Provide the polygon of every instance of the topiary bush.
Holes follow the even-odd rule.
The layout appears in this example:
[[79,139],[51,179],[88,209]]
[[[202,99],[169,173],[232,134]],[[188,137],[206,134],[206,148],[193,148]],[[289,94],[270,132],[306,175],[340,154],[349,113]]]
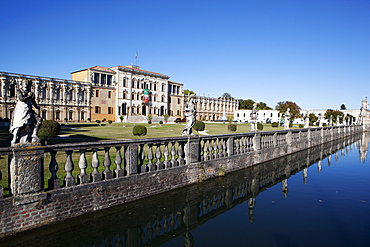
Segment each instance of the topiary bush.
[[159,124],[163,124],[163,121],[159,121]]
[[205,126],[204,122],[200,121],[196,121],[193,128],[195,129],[193,130],[200,131],[204,131],[205,127]]
[[111,124],[112,124],[112,120],[108,120],[108,123]]
[[277,122],[272,122],[271,125],[272,127],[277,128],[279,125],[279,123]]
[[228,130],[234,132],[237,130],[237,126],[234,124],[228,124]]
[[261,131],[263,130],[263,124],[261,123],[257,123],[257,129]]
[[304,124],[299,124],[299,128],[304,128]]
[[51,120],[44,120],[41,125],[39,130],[38,133],[39,138],[43,139],[47,141],[50,139],[55,137],[59,135],[61,127],[59,123],[57,121]]
[[147,133],[147,128],[145,126],[141,125],[135,125],[133,128],[133,135],[136,136],[145,136]]
[[181,118],[176,118],[174,122],[177,123],[181,122]]

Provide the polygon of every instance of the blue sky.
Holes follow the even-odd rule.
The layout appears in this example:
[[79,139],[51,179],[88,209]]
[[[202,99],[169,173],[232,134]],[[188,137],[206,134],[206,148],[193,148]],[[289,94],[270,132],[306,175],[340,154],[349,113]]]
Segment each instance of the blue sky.
[[370,95],[370,0],[245,0],[213,1],[203,0],[149,0],[145,1],[81,0],[45,1],[1,0],[0,29],[0,71],[69,79],[71,72],[98,65],[108,67],[135,64],[135,52],[139,53],[138,64],[142,69],[169,75],[171,80],[183,83],[185,89],[194,90],[197,94],[217,97],[228,91],[234,98],[251,99],[265,102],[273,108],[280,101],[294,101],[303,109],[338,109],[343,102],[350,109],[359,109],[363,98]]

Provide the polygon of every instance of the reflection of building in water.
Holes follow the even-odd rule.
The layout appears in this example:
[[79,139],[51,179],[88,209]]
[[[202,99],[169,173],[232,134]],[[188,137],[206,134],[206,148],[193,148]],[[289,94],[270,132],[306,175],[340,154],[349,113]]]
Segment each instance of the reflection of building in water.
[[303,183],[306,184],[307,182],[308,172],[308,168],[304,168],[302,173],[303,177]]
[[322,169],[322,160],[319,160],[317,165],[318,171],[318,173],[320,173]]
[[282,182],[282,193],[284,196],[284,198],[287,198],[288,192],[288,179],[284,179]]
[[363,132],[361,138],[359,142],[359,150],[360,158],[361,162],[365,162],[365,160],[367,156],[368,147],[370,140],[370,133],[368,132]]
[[254,212],[255,202],[255,198],[253,197],[254,198],[249,198],[248,203],[248,210],[249,220],[250,222],[254,222]]

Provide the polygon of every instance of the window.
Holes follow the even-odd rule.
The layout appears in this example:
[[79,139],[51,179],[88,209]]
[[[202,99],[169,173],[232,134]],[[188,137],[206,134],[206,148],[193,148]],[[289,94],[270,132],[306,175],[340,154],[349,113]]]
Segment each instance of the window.
[[69,120],[73,120],[73,112],[71,110],[69,113]]
[[163,94],[161,100],[163,102],[165,102],[165,98]]
[[113,107],[108,107],[108,114],[113,114]]
[[178,100],[178,104],[181,104],[181,101],[179,97]]
[[107,75],[107,85],[111,85],[112,83],[112,75]]
[[99,83],[99,79],[100,75],[99,73],[94,73],[94,84],[98,84]]
[[105,74],[101,74],[101,84],[104,85],[106,84],[106,75]]
[[60,112],[58,111],[56,111],[56,120],[60,120]]
[[99,94],[99,90],[96,90],[95,93],[95,97],[99,97],[100,95]]
[[126,99],[126,92],[124,90],[122,97],[124,99]]
[[45,119],[46,119],[46,111],[42,111],[42,118]]
[[46,88],[45,87],[41,89],[41,98],[44,99],[46,98]]
[[123,82],[122,86],[125,87],[126,87],[126,78],[123,78]]
[[136,81],[132,80],[131,87],[134,88],[135,86],[135,82]]
[[96,114],[100,114],[101,112],[101,107],[97,106],[95,106],[95,112]]
[[108,98],[112,98],[112,91],[108,91]]
[[162,84],[162,86],[161,91],[164,92],[164,84]]
[[81,120],[85,120],[84,117],[85,119],[84,115],[85,116],[84,112],[81,112]]
[[156,91],[157,90],[156,87],[156,83],[154,83],[153,86],[153,90]]

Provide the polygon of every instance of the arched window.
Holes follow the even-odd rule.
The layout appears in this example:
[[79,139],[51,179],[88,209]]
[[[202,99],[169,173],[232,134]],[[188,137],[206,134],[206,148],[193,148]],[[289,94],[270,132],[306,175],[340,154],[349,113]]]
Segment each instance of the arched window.
[[126,87],[126,77],[123,78],[123,82],[122,86],[125,87]]
[[122,97],[124,99],[126,99],[126,91],[124,91]]

